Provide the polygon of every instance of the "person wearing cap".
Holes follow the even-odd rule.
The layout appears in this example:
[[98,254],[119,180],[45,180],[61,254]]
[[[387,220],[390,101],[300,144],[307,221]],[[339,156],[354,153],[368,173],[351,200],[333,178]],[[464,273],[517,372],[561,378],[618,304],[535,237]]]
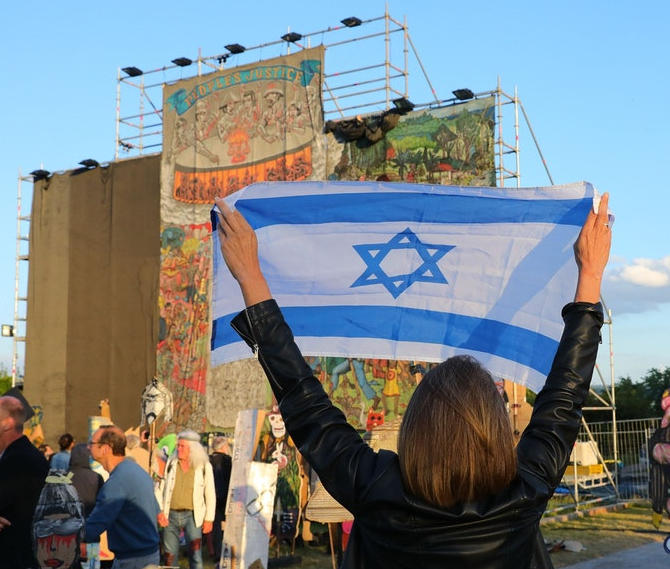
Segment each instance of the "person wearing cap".
[[37,563],[33,553],[31,541],[31,527],[33,514],[49,469],[48,463],[42,454],[23,433],[23,427],[28,415],[27,408],[19,398],[5,395],[0,398],[0,569],[10,569],[36,567]]
[[199,434],[191,430],[185,430],[177,435],[177,442],[175,450],[166,463],[163,480],[159,486],[158,495],[161,511],[158,516],[158,524],[163,528],[164,565],[173,566],[177,562],[180,548],[179,535],[183,529],[188,547],[190,569],[202,569],[202,535],[212,531],[216,508],[216,494],[212,467],[208,455],[201,443]]

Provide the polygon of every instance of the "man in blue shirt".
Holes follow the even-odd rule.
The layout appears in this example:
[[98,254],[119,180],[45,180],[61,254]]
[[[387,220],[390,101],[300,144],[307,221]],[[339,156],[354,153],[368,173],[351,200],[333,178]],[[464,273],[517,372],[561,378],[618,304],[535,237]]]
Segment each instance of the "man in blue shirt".
[[97,542],[104,531],[107,531],[109,547],[116,557],[112,569],[142,569],[150,564],[159,565],[159,536],[157,528],[157,519],[159,507],[154,494],[153,482],[149,474],[134,461],[125,459],[126,438],[122,430],[114,425],[106,425],[99,428],[93,435],[89,444],[93,459],[99,462],[110,475],[98,494],[95,507],[87,519],[84,538],[84,542]]

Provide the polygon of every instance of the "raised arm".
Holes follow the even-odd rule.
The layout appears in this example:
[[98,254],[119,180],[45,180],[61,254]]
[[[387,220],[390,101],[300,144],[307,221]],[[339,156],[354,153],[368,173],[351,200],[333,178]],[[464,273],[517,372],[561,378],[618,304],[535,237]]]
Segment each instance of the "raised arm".
[[611,232],[607,217],[608,194],[603,195],[597,213],[590,211],[574,247],[575,258],[578,268],[578,280],[574,301],[562,309],[565,328],[544,387],[537,396],[530,422],[517,447],[520,471],[532,475],[531,480],[547,485],[545,489],[552,491],[560,481],[576,439],[581,419],[581,409],[587,398],[597,354],[603,317],[601,306],[599,302],[602,277],[608,259],[611,242]]
[[246,306],[248,307],[271,298],[271,293],[266,280],[260,268],[257,239],[254,231],[244,217],[237,211],[232,211],[221,198],[215,198],[215,202],[219,210],[217,227],[222,255],[232,275],[238,281]]
[[239,212],[231,210],[218,198],[216,204],[220,210],[218,232],[221,243],[221,251],[229,270],[240,286],[247,309],[233,318],[232,326],[252,349],[264,370],[284,418],[288,431],[302,454],[319,475],[324,486],[337,500],[351,511],[355,513],[358,493],[365,491],[376,464],[376,455],[349,423],[341,411],[332,404],[319,381],[313,377],[313,371],[306,363],[278,306],[271,298],[270,290],[260,268],[254,231]]

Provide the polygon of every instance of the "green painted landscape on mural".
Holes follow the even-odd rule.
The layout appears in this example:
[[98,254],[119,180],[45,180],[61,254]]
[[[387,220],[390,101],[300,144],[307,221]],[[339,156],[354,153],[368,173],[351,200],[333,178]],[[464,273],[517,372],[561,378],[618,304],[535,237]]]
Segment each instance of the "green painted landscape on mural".
[[396,127],[391,130],[379,141],[371,144],[363,140],[347,142],[339,162],[334,168],[331,178],[343,180],[381,180],[429,184],[495,186],[494,133],[495,119],[493,97],[467,103],[409,113],[401,118]]

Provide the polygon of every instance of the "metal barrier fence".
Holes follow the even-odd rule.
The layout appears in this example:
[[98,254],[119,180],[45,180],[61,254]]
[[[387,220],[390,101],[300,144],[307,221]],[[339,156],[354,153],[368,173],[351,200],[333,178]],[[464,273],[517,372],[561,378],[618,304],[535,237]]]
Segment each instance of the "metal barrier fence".
[[580,433],[572,455],[572,463],[568,465],[563,480],[549,506],[547,514],[554,514],[564,509],[578,509],[598,503],[608,503],[649,499],[649,464],[647,445],[650,436],[660,425],[660,418],[648,419],[590,423],[581,427]]

